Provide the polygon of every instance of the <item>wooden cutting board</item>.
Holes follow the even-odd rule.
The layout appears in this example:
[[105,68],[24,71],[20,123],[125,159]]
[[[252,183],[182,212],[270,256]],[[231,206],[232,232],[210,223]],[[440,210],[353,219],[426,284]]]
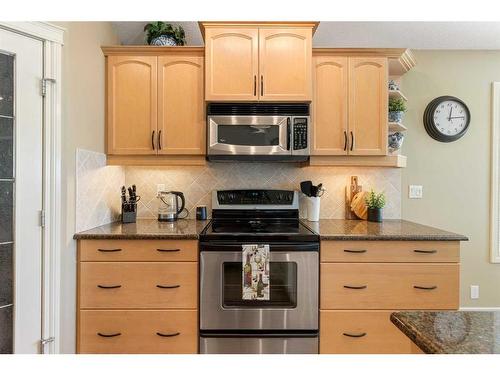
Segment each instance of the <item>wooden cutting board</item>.
[[367,208],[365,200],[366,196],[369,193],[365,191],[361,191],[361,192],[356,193],[351,201],[351,209],[354,214],[360,219],[366,220],[367,218]]

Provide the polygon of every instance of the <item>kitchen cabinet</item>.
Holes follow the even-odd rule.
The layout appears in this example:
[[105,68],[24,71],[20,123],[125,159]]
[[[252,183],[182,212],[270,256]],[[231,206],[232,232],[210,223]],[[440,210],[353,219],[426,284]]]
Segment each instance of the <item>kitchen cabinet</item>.
[[460,246],[458,241],[321,241],[320,273],[320,353],[349,353],[353,354],[400,353],[410,354],[415,351],[411,342],[390,320],[390,314],[395,310],[427,309],[432,310],[457,310],[459,305],[459,252]]
[[77,353],[189,353],[193,354],[198,352],[198,243],[194,240],[78,240],[77,335]]
[[107,146],[108,164],[135,165],[205,164],[206,135],[204,91],[204,49],[189,47],[102,47],[106,57],[107,87]]
[[312,36],[317,23],[233,23],[203,22],[201,26],[205,42],[206,80],[205,89],[205,100],[210,101],[310,101],[312,97],[311,69],[312,49]]
[[388,124],[387,118],[388,92],[387,86],[388,76],[388,61],[386,57],[359,57],[324,54],[315,54],[313,61],[313,78],[314,86],[312,155],[324,156],[347,155],[387,155],[387,146]]

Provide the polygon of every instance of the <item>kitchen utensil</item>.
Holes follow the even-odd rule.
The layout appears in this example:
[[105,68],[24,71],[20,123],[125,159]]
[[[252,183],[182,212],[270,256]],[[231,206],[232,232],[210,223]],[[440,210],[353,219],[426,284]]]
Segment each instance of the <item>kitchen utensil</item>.
[[355,219],[358,217],[352,212],[351,207],[351,202],[354,197],[358,192],[362,191],[362,186],[358,185],[358,177],[356,176],[351,176],[351,183],[349,187],[346,187],[346,196],[345,207],[346,219]]
[[360,219],[366,220],[367,218],[367,208],[365,199],[368,192],[364,191],[363,191],[356,193],[356,194],[351,201],[350,206],[352,212]]
[[[133,186],[126,189],[125,186],[122,186],[121,191],[121,200],[122,216],[121,214],[122,223],[135,223],[137,214],[137,203],[140,199],[140,197],[136,195],[136,188],[134,184]],[[128,200],[127,198],[127,189],[129,194]]]
[[[157,196],[160,200],[158,212],[158,221],[175,221],[181,217],[179,216],[185,208],[185,198],[183,193],[175,191],[160,191]],[[184,217],[183,218],[187,217],[187,215]]]
[[200,206],[196,207],[196,219],[199,220],[206,220],[207,218],[207,207],[205,206]]
[[309,197],[312,195],[311,192],[312,186],[312,182],[310,181],[302,181],[300,184],[302,193]]

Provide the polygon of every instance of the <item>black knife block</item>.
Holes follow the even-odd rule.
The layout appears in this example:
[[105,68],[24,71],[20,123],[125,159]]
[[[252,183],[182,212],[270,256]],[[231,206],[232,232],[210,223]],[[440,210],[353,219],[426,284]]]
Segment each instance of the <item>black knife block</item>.
[[[137,214],[137,203],[133,204],[122,204],[122,220],[121,218],[122,223],[134,223],[136,222]],[[129,209],[133,208],[132,209],[132,210]]]

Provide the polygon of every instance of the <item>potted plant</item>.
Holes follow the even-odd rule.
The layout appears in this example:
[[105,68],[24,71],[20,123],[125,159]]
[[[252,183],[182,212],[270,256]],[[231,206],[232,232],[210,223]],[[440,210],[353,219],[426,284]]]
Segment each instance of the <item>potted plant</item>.
[[388,107],[389,113],[389,121],[392,122],[401,122],[403,115],[406,110],[406,105],[405,101],[401,98],[390,98]]
[[378,194],[374,191],[372,189],[365,199],[368,210],[367,220],[374,222],[382,222],[382,210],[386,203],[386,199],[383,192]]
[[144,30],[146,33],[146,40],[149,45],[168,46],[181,46],[185,45],[185,34],[184,30],[181,25],[176,27],[171,24],[160,21],[152,22],[145,25]]

